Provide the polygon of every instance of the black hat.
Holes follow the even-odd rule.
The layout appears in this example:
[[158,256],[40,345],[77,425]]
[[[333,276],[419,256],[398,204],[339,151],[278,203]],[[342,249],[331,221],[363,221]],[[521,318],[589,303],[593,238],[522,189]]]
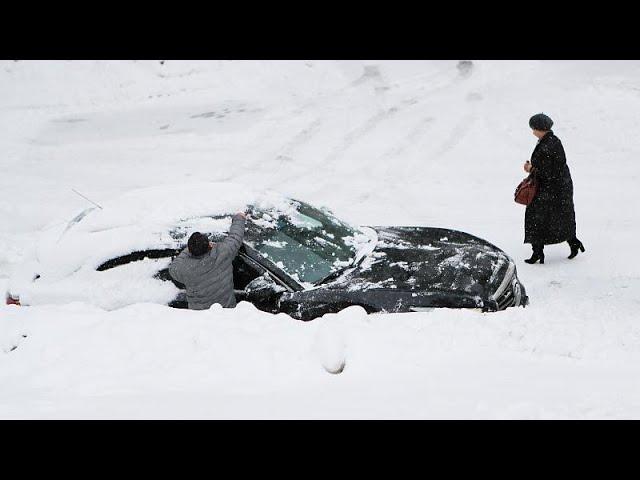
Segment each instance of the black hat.
[[188,249],[190,253],[194,256],[200,256],[207,252],[209,247],[209,241],[207,237],[203,234],[199,232],[194,232],[190,237],[188,241]]
[[543,113],[538,114],[534,115],[530,118],[529,123],[530,128],[542,131],[546,131],[550,130],[553,125],[552,119]]

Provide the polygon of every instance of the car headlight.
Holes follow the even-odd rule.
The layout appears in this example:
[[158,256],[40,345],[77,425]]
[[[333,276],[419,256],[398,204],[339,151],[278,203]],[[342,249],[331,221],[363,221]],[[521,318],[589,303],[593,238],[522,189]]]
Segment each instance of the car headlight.
[[522,294],[521,286],[516,276],[515,275],[512,284],[512,288],[515,299],[515,305],[518,306],[521,304],[521,300]]

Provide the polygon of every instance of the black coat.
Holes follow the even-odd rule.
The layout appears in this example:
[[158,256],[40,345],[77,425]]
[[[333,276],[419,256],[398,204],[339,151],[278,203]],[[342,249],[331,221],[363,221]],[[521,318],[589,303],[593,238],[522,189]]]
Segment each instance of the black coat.
[[527,206],[525,214],[525,234],[524,243],[539,244],[554,244],[563,242],[575,237],[576,231],[575,214],[573,200],[573,184],[569,169],[566,163],[565,153],[561,141],[550,131],[540,139],[532,154],[531,161],[534,173],[538,181],[538,191],[533,201]]

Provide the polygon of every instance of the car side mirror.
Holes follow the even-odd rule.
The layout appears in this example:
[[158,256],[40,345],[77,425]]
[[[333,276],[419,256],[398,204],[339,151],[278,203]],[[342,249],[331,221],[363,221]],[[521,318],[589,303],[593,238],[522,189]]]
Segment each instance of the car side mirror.
[[245,287],[245,291],[249,294],[257,295],[262,296],[270,295],[276,293],[286,290],[285,288],[279,285],[270,277],[268,273],[264,273],[266,274],[259,276],[254,279]]
[[287,289],[278,284],[265,271],[265,274],[254,279],[245,287],[244,292],[246,296],[244,299],[250,302],[259,309],[270,312],[275,313],[277,312],[277,301],[281,293]]

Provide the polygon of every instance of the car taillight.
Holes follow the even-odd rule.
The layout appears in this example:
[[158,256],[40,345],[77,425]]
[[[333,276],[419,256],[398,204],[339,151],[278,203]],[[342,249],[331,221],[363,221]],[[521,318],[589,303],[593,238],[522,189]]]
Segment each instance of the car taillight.
[[20,306],[21,305],[19,299],[20,298],[13,297],[11,294],[7,293],[6,296],[6,304],[9,305],[16,305]]

